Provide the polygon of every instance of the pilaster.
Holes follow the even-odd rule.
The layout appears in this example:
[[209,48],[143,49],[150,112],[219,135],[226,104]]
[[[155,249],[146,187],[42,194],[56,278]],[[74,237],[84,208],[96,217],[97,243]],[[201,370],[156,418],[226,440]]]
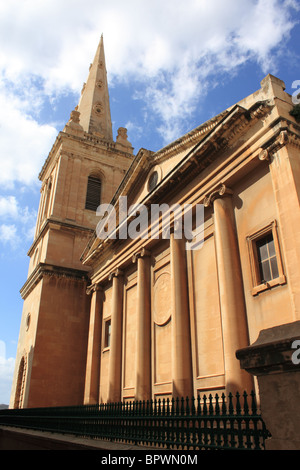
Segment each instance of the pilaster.
[[87,290],[87,295],[92,295],[90,311],[89,336],[88,337],[87,363],[86,368],[85,391],[84,396],[84,404],[93,404],[98,403],[99,399],[100,371],[100,361],[101,351],[100,347],[101,343],[102,313],[103,303],[103,291],[101,287],[97,285]]
[[123,300],[123,290],[124,286],[123,275],[123,271],[117,270],[110,274],[109,279],[112,280],[112,301],[111,324],[110,356],[109,359],[108,382],[108,402],[117,402],[121,401],[121,382],[122,360],[122,322]]
[[300,136],[293,131],[285,122],[286,127],[280,128],[275,138],[263,147],[259,155],[259,159],[269,165],[272,181],[278,216],[278,225],[281,232],[281,237],[285,259],[288,284],[290,289],[293,308],[292,319],[295,321],[300,319],[300,284],[299,269],[300,259],[299,255],[300,251],[300,235],[299,231],[300,221],[299,198],[300,200],[300,173],[299,160]]

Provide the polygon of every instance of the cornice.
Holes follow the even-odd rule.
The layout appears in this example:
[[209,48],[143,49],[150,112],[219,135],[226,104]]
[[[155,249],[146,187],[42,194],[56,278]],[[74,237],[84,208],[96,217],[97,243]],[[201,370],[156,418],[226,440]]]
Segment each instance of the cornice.
[[27,280],[19,292],[24,300],[35,287],[45,276],[52,277],[68,279],[79,282],[88,282],[88,273],[85,271],[72,268],[57,266],[44,263],[39,263]]
[[278,128],[273,137],[267,141],[261,149],[258,156],[260,161],[266,161],[271,162],[276,153],[282,148],[288,145],[290,145],[300,149],[300,135],[295,132],[296,129],[293,123],[288,121],[281,121],[277,124]]
[[62,145],[63,141],[72,139],[74,141],[81,144],[99,148],[106,151],[110,153],[112,152],[118,155],[121,155],[129,160],[133,160],[134,156],[133,154],[124,151],[117,148],[116,142],[104,140],[94,135],[83,132],[82,135],[76,135],[69,133],[65,131],[61,131],[57,136],[55,141],[50,152],[49,153],[39,174],[39,179],[41,182],[45,175],[47,169],[51,161],[55,156],[58,152],[59,145]]
[[[187,154],[162,180],[155,191],[144,198],[140,203],[148,206],[154,202],[164,194],[170,194],[170,191],[174,191],[174,187],[178,189],[178,185],[183,179],[190,180],[206,168],[224,151],[235,142],[238,137],[259,120],[267,116],[273,108],[268,101],[256,103],[248,110],[238,105],[232,107],[204,138],[191,150]],[[95,244],[96,238],[96,234],[94,233],[81,258],[83,262],[91,263],[93,259],[99,261],[99,251],[105,250],[115,243],[111,239],[109,244],[105,242]],[[141,166],[145,165],[145,160],[141,159]],[[139,163],[138,161],[135,170],[138,171]],[[114,203],[118,202],[116,197]],[[153,155],[154,160],[156,154]]]
[[201,138],[207,134],[218,125],[221,120],[228,115],[229,111],[227,110],[189,132],[170,144],[158,151],[153,155],[153,162],[157,163],[162,160],[169,158],[180,151],[184,150],[186,148],[196,144]]

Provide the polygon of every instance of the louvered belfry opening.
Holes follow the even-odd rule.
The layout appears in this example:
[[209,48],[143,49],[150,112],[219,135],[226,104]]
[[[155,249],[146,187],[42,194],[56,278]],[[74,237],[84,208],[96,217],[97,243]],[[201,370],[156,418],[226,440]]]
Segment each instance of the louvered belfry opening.
[[101,179],[93,176],[89,176],[88,179],[87,191],[85,208],[89,210],[96,211],[99,205],[100,205],[101,195]]

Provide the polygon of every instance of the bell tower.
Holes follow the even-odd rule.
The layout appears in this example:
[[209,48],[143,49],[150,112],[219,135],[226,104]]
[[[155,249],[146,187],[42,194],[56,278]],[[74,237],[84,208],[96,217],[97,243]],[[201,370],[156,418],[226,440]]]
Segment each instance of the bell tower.
[[59,133],[39,175],[41,183],[41,194],[34,240],[28,253],[30,260],[27,280],[20,291],[24,301],[17,352],[15,372],[12,389],[10,408],[79,405],[83,403],[89,316],[90,297],[86,294],[89,276],[88,269],[83,266],[80,260],[81,255],[97,225],[96,209],[100,203],[109,203],[133,160],[133,148],[126,138],[118,136],[115,143],[113,137],[103,39],[102,35],[77,107],[71,112],[70,119],[63,130]]

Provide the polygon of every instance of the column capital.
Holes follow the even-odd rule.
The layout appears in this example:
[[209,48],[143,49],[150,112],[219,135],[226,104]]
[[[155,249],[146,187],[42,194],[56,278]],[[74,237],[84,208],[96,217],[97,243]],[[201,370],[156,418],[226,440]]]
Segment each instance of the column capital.
[[103,292],[103,289],[101,285],[99,284],[91,284],[91,285],[87,287],[86,292],[87,295],[90,295],[95,292]]
[[141,258],[150,257],[151,254],[152,253],[144,248],[141,249],[141,250],[135,253],[134,254],[132,257],[132,262],[135,263],[137,262],[138,258]]
[[260,161],[269,161],[270,159],[270,155],[268,149],[260,149],[259,154],[258,156]]
[[165,227],[163,231],[163,238],[166,239],[170,239],[172,234],[175,234],[175,238],[178,239],[184,238],[184,234],[182,218],[180,217],[175,219],[170,222],[169,226]]
[[111,281],[114,277],[117,278],[123,277],[124,275],[123,271],[118,268],[117,269],[109,274],[109,281]]
[[279,134],[270,142],[265,146],[258,150],[258,157],[260,161],[266,161],[270,163],[272,162],[272,158],[277,151],[284,147],[288,144],[292,145],[300,149],[300,137],[295,133],[286,128],[286,129],[281,130]]
[[204,201],[204,205],[205,207],[209,207],[214,201],[215,200],[221,197],[230,195],[231,196],[233,195],[233,191],[224,184],[221,184],[217,189],[213,190],[210,194],[205,197]]

